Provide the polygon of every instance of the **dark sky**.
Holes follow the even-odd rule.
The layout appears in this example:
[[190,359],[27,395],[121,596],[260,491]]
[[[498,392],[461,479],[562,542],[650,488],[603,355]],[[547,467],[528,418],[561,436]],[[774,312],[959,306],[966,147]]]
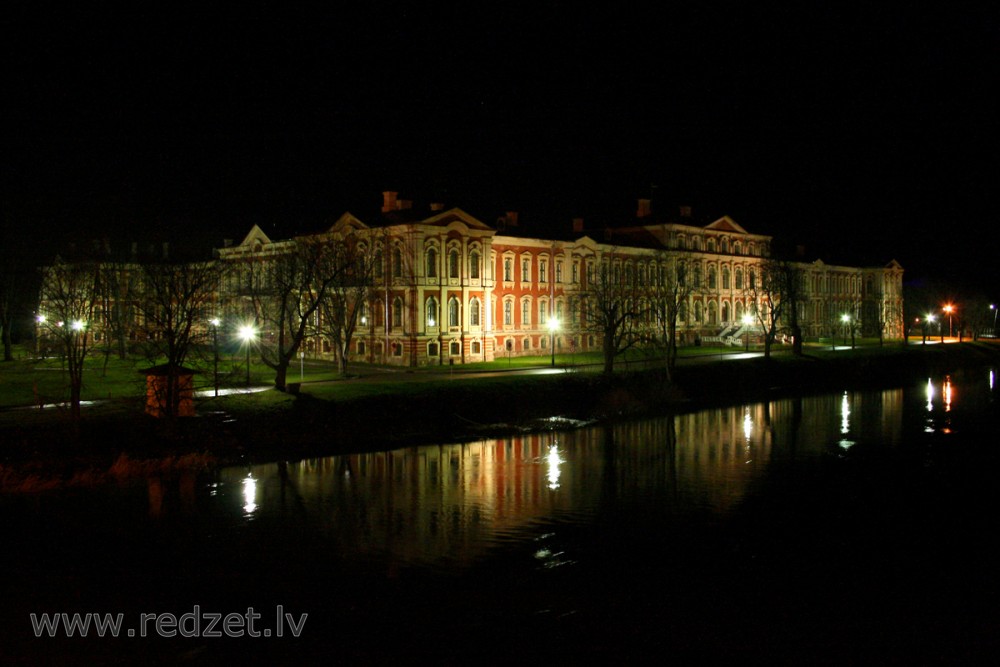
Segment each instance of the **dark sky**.
[[593,220],[631,216],[638,197],[652,197],[654,209],[689,204],[704,215],[729,214],[748,229],[802,244],[827,261],[879,263],[895,258],[915,276],[996,282],[996,226],[1000,20],[995,9],[916,9],[914,3],[837,3],[665,2],[643,11],[627,4],[581,10],[581,2],[368,4],[364,11],[335,2],[306,10],[283,7],[294,3],[247,2],[209,9],[211,3],[27,4],[5,9],[3,201],[7,223],[57,241],[64,233],[139,229],[240,238],[253,222],[278,236],[318,228],[348,209],[364,217],[390,188],[418,201],[434,199],[460,206],[488,221],[503,210],[518,210],[528,225],[568,225],[574,215]]

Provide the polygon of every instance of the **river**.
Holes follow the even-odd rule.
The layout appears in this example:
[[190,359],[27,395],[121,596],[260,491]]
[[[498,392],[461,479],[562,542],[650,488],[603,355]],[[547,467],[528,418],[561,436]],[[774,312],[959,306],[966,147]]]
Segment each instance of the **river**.
[[[999,505],[994,483],[1000,416],[995,368],[926,379],[912,386],[780,399],[659,418],[478,441],[219,469],[210,474],[150,479],[141,484],[0,498],[6,579],[0,656],[4,664],[239,664],[467,662],[713,662],[720,660],[802,664],[950,664],[982,660],[1000,650],[1000,585],[994,541]],[[68,638],[65,626],[44,625],[41,614],[79,614],[94,624]],[[99,636],[90,613],[121,622]]]

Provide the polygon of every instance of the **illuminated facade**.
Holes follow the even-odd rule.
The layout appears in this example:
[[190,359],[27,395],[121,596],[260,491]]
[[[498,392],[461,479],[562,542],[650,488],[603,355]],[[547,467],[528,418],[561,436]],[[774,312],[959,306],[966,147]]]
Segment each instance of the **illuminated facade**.
[[[393,192],[385,192],[380,218],[367,223],[346,212],[325,234],[340,238],[353,233],[379,258],[350,348],[351,359],[408,366],[490,361],[496,358],[601,349],[601,336],[587,320],[586,301],[599,275],[611,275],[631,285],[641,313],[644,293],[678,278],[681,264],[690,288],[680,312],[678,335],[682,344],[700,341],[736,344],[754,331],[743,324],[743,315],[758,308],[749,286],[771,254],[771,237],[750,233],[727,216],[703,226],[695,225],[686,209],[674,220],[655,220],[648,200],[640,200],[635,220],[630,225],[586,233],[578,219],[566,238],[539,238],[517,235],[517,214],[509,213],[491,227],[460,209],[433,205],[425,216]],[[902,268],[895,262],[876,268],[833,266],[818,262],[796,264],[803,286],[798,315],[806,339],[844,334],[843,316],[848,313],[858,334],[902,338]],[[217,250],[220,260],[236,264],[242,258],[280,252],[285,241],[272,241],[256,226],[240,244]],[[304,344],[308,356],[333,356],[333,348],[322,335],[312,335]],[[231,273],[219,301],[232,305],[239,273]]]
[[[298,241],[352,243],[359,257],[371,262],[363,290],[339,297],[360,303],[346,356],[351,360],[404,366],[447,365],[539,354],[600,350],[603,340],[588,306],[602,280],[626,286],[637,337],[656,332],[651,303],[655,292],[682,280],[686,286],[678,317],[677,336],[680,344],[706,343],[736,345],[761,333],[757,326],[744,324],[744,315],[761,309],[761,297],[750,288],[771,256],[771,237],[750,233],[727,215],[706,225],[696,225],[685,208],[672,220],[653,217],[649,200],[639,200],[636,216],[628,225],[586,231],[579,219],[561,237],[541,238],[518,234],[517,214],[508,213],[491,226],[458,208],[433,205],[423,214],[392,192],[384,192],[381,214],[368,222],[346,212],[327,230],[295,239],[272,240],[255,225],[241,242],[214,250],[223,268],[214,301],[216,310],[203,319],[219,317],[230,323],[254,318],[253,295],[268,274],[258,268],[294,249]],[[852,334],[902,338],[902,268],[894,261],[885,266],[864,268],[815,263],[794,263],[801,285],[797,319],[806,340],[846,335],[844,322],[849,320]],[[152,334],[142,328],[136,265],[108,265],[121,273],[114,282],[117,292],[99,295],[88,328],[95,342],[109,339],[116,325],[112,313],[127,324],[129,342]],[[337,352],[323,318],[330,316],[317,308],[303,345],[307,357],[336,358]],[[47,304],[41,303],[39,313],[47,313]]]

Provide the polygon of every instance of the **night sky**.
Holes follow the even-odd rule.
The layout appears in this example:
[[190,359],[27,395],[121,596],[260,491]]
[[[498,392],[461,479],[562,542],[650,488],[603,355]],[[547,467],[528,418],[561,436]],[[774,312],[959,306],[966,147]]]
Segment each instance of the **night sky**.
[[625,3],[583,10],[576,2],[367,4],[365,11],[334,2],[307,10],[283,7],[289,3],[245,2],[223,8],[169,3],[31,5],[5,9],[3,196],[5,234],[28,233],[54,243],[71,234],[203,234],[213,243],[243,236],[254,222],[276,237],[322,228],[347,209],[363,217],[378,208],[383,190],[398,190],[401,197],[457,205],[489,222],[505,210],[518,210],[528,232],[570,225],[571,218],[624,223],[644,196],[661,212],[685,204],[709,219],[726,213],[748,229],[807,246],[807,255],[830,262],[880,264],[896,258],[913,278],[997,284],[997,115],[1000,24],[998,9],[920,8],[910,3],[657,3],[657,9],[637,9]]

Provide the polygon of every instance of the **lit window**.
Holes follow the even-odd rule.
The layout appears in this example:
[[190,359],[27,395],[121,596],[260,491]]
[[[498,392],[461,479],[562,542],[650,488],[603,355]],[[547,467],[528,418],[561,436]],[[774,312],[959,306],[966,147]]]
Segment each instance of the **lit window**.
[[470,326],[480,326],[480,301],[476,298],[471,298],[469,305],[469,314]]
[[429,278],[437,278],[437,254],[434,248],[427,249],[426,258],[426,273]]

